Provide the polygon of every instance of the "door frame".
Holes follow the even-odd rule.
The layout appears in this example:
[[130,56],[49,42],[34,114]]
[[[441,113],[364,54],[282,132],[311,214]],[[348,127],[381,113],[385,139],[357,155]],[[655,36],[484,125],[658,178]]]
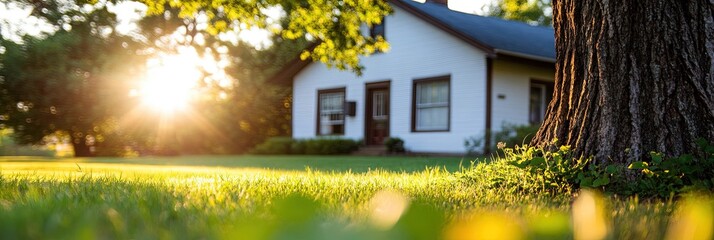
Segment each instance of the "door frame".
[[388,113],[387,128],[386,135],[390,137],[391,127],[391,113],[392,115],[391,106],[391,80],[384,80],[386,81],[381,81],[365,83],[364,125],[364,143],[371,146],[370,141],[372,129],[372,107],[373,103],[372,100],[371,91],[375,89],[386,89],[388,94],[387,101],[387,109]]

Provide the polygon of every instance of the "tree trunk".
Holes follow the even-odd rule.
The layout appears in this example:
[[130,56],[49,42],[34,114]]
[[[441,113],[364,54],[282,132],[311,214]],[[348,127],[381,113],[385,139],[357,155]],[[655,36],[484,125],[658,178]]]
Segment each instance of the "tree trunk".
[[714,3],[710,0],[659,0],[637,1],[581,0],[554,0],[553,5],[557,59],[554,97],[548,108],[546,119],[531,144],[544,147],[557,138],[557,145],[570,145],[578,156],[594,156],[596,163],[628,163],[638,160],[649,160],[648,153],[654,151],[670,156],[699,152],[695,142],[699,137],[714,143]]
[[72,139],[72,144],[74,152],[74,156],[77,157],[89,157],[93,156],[93,155],[90,149],[90,146],[87,145],[85,139],[81,137],[77,138],[73,136]]

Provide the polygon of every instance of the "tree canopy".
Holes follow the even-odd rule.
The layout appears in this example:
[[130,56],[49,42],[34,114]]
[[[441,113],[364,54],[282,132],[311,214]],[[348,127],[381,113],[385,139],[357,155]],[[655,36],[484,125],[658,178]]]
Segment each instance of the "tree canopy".
[[128,90],[122,82],[135,74],[134,69],[128,67],[125,63],[139,60],[132,47],[132,41],[125,37],[115,35],[109,30],[116,22],[113,14],[109,13],[105,7],[89,11],[71,11],[59,12],[59,8],[53,8],[41,13],[51,19],[69,16],[72,21],[55,21],[59,30],[48,37],[25,36],[22,45],[5,39],[1,43],[5,49],[0,70],[2,95],[0,106],[0,115],[4,116],[4,124],[13,128],[19,143],[35,143],[41,141],[48,135],[63,131],[71,137],[75,150],[81,154],[85,153],[92,142],[101,142],[105,133],[99,125],[113,116],[109,112],[124,108],[127,103],[124,96]]
[[183,0],[179,1],[157,0],[140,0],[149,7],[148,14],[163,14],[168,6],[179,9],[179,17],[190,19],[200,15],[206,17],[211,23],[208,32],[215,33],[237,27],[243,29],[255,26],[264,28],[269,26],[267,9],[279,7],[286,13],[286,24],[278,31],[283,38],[290,39],[306,38],[319,44],[311,51],[305,51],[300,55],[304,59],[312,59],[343,70],[348,69],[360,74],[363,68],[359,63],[359,56],[369,55],[377,51],[384,51],[389,47],[382,37],[372,38],[361,34],[361,27],[365,25],[370,26],[381,23],[384,16],[392,12],[386,0],[316,0],[304,1],[282,0],[235,1],[227,0]]
[[[28,1],[35,15],[55,24],[57,31],[40,36],[24,36],[22,44],[7,40],[2,41],[0,95],[0,127],[12,127],[20,143],[30,144],[47,142],[50,135],[70,138],[78,156],[93,154],[112,155],[121,154],[125,146],[144,153],[226,153],[245,152],[267,137],[288,134],[290,97],[284,87],[264,86],[263,80],[303,50],[307,43],[304,37],[294,36],[296,40],[290,40],[279,34],[274,36],[272,47],[260,51],[244,43],[233,44],[219,40],[215,27],[228,18],[213,18],[202,28],[196,26],[206,23],[206,11],[202,10],[187,18],[180,17],[182,9],[164,3],[163,14],[145,16],[138,22],[139,34],[129,35],[117,34],[117,17],[102,3],[81,7],[70,2],[60,3],[53,1]],[[136,96],[147,70],[147,61],[176,53],[181,48],[194,49],[200,59],[217,59],[229,67],[225,69],[225,81],[213,76],[210,69],[200,67],[201,75],[195,79],[199,96],[192,100],[192,109],[188,112],[165,114],[143,109],[140,97]],[[279,23],[283,29],[288,29],[289,19],[284,19]]]
[[535,25],[550,26],[552,23],[551,4],[551,0],[496,0],[489,3],[486,15],[490,16],[499,17],[504,19],[524,22]]

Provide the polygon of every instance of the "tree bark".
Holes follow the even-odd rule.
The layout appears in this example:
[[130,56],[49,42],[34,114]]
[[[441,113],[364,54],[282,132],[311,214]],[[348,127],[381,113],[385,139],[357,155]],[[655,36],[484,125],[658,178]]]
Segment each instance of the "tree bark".
[[695,142],[699,137],[714,143],[714,0],[658,0],[636,1],[584,0],[554,0],[553,6],[557,61],[554,97],[548,108],[546,119],[531,143],[536,146],[545,146],[557,139],[557,145],[570,145],[578,156],[593,156],[596,163],[620,163],[627,164],[639,160],[648,160],[650,151],[661,152],[668,156],[676,156],[699,151]]
[[93,156],[93,155],[90,149],[90,146],[87,145],[85,139],[82,137],[74,137],[73,135],[72,140],[72,144],[74,152],[74,156],[77,157],[89,157]]

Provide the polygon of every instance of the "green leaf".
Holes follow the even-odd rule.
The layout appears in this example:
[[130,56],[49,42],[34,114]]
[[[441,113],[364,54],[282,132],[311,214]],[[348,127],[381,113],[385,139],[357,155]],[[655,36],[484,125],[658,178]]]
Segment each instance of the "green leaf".
[[652,158],[652,162],[656,165],[660,164],[662,161],[662,157],[661,153],[654,152],[650,152],[650,157]]
[[637,161],[639,162],[634,162],[629,165],[628,168],[629,169],[646,169],[650,166],[649,165],[647,162]]
[[606,167],[605,171],[609,174],[613,174],[617,172],[617,167],[614,165],[610,165]]
[[592,187],[593,185],[593,181],[592,177],[584,177],[580,182],[580,187]]
[[592,186],[594,187],[598,187],[606,185],[610,183],[610,181],[609,177],[605,176],[601,176],[603,177],[598,178],[594,181],[593,182]]
[[529,164],[531,166],[537,167],[545,164],[546,161],[545,158],[541,157],[536,157],[532,159]]

